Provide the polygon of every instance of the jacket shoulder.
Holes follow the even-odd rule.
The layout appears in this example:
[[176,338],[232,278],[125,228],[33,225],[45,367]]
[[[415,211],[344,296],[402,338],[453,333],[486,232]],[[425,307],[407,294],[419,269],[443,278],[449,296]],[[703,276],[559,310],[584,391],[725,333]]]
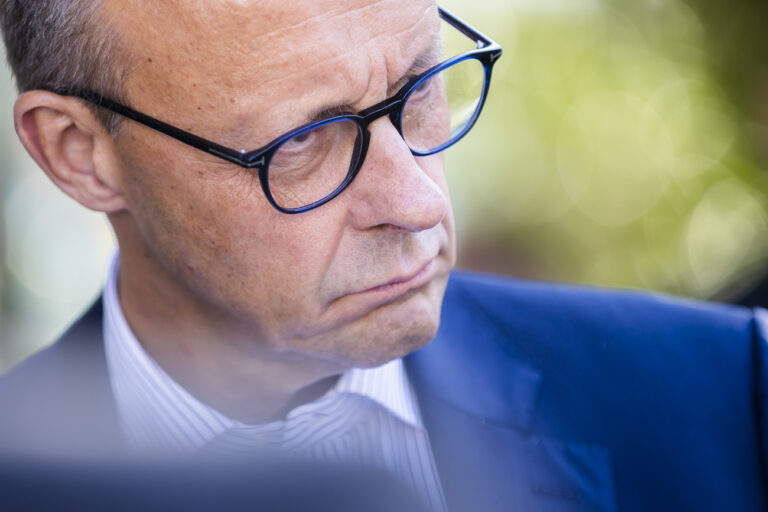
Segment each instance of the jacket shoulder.
[[100,299],[54,343],[21,363],[0,378],[0,408],[3,412],[3,420],[0,424],[0,451],[37,452],[48,454],[64,451],[83,453],[88,449],[108,440],[112,443],[116,430],[116,414],[109,381],[103,345],[102,322],[102,304]]
[[451,352],[463,353],[470,350],[500,354],[540,371],[546,380],[544,391],[551,389],[559,402],[586,396],[601,397],[621,391],[624,395],[671,407],[676,404],[704,421],[704,414],[695,410],[699,405],[711,412],[713,407],[724,406],[731,400],[744,411],[752,410],[757,348],[762,339],[756,328],[755,316],[750,309],[634,291],[608,290],[579,286],[538,283],[470,273],[458,273],[452,277],[446,295],[440,332],[444,348]]
[[23,393],[27,390],[38,390],[44,385],[56,386],[55,382],[62,383],[62,377],[65,382],[74,376],[74,368],[86,363],[98,362],[103,350],[101,345],[102,333],[102,300],[98,300],[55,341],[49,346],[34,354],[10,370],[0,378],[0,397],[5,392]]
[[702,327],[712,334],[721,329],[730,334],[735,330],[743,333],[752,330],[753,313],[748,309],[737,306],[670,296],[653,292],[601,288],[588,286],[538,282],[464,271],[459,271],[452,274],[446,295],[447,306],[472,307],[484,311],[487,316],[502,323],[509,321],[515,322],[527,314],[535,313],[535,320],[557,320],[555,324],[570,322],[583,326],[591,325],[595,328],[612,328],[617,325],[633,326],[633,330],[640,329],[662,329],[667,332],[671,330],[689,327]]

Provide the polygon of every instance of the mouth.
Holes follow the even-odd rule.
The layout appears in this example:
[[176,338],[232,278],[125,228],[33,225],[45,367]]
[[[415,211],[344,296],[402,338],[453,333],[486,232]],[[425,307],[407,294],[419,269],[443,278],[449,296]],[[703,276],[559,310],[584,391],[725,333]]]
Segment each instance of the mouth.
[[433,278],[435,269],[435,260],[432,259],[412,273],[391,280],[382,284],[366,289],[354,293],[354,295],[361,294],[370,294],[386,296],[390,295],[394,296],[398,296],[425,285]]
[[351,315],[356,317],[362,313],[366,314],[371,311],[381,306],[398,301],[405,297],[422,289],[430,283],[436,276],[438,269],[437,256],[412,271],[371,287],[348,292],[333,301],[338,304]]

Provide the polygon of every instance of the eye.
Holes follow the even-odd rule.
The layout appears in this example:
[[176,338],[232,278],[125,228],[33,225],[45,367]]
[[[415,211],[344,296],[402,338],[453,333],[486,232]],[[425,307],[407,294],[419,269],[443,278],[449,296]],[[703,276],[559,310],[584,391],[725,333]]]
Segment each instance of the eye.
[[312,145],[317,138],[317,130],[311,130],[295,136],[283,144],[280,148],[289,151],[300,151]]
[[417,100],[428,95],[431,88],[433,78],[431,77],[422,82],[413,90],[409,96],[409,101],[412,99]]

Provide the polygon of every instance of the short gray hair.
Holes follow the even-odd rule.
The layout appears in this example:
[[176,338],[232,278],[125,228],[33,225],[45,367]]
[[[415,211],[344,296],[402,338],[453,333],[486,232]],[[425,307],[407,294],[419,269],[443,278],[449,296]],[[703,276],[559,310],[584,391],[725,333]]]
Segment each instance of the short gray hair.
[[[55,90],[77,88],[93,90],[124,102],[123,80],[127,71],[127,62],[119,48],[116,31],[102,16],[102,0],[0,0],[0,23],[6,48],[7,60],[15,79],[19,93],[36,89]],[[103,109],[93,106],[94,113],[101,121],[108,132],[115,133],[120,117]]]

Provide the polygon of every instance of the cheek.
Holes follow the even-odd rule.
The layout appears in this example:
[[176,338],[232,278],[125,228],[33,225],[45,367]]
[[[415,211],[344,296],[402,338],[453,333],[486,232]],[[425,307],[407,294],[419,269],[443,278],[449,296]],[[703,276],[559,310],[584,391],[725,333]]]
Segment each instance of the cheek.
[[332,209],[317,214],[287,215],[279,213],[269,205],[261,190],[257,176],[237,168],[223,167],[204,168],[201,164],[178,165],[154,151],[151,159],[140,157],[142,153],[135,152],[127,173],[126,188],[131,211],[149,251],[173,279],[208,303],[244,321],[258,326],[263,335],[276,337],[288,319],[296,322],[315,314],[318,308],[313,299],[336,243],[336,235],[326,227],[329,221],[322,213],[332,213]]
[[302,324],[309,323],[322,312],[319,292],[338,246],[336,233],[328,228],[325,223],[313,222],[312,213],[303,214],[304,218],[297,216],[289,216],[277,213],[283,218],[277,218],[269,230],[253,232],[253,241],[252,254],[259,254],[260,259],[258,269],[251,267],[257,273],[251,276],[250,282],[259,282],[268,293],[269,308],[277,323],[285,324],[290,331]]

